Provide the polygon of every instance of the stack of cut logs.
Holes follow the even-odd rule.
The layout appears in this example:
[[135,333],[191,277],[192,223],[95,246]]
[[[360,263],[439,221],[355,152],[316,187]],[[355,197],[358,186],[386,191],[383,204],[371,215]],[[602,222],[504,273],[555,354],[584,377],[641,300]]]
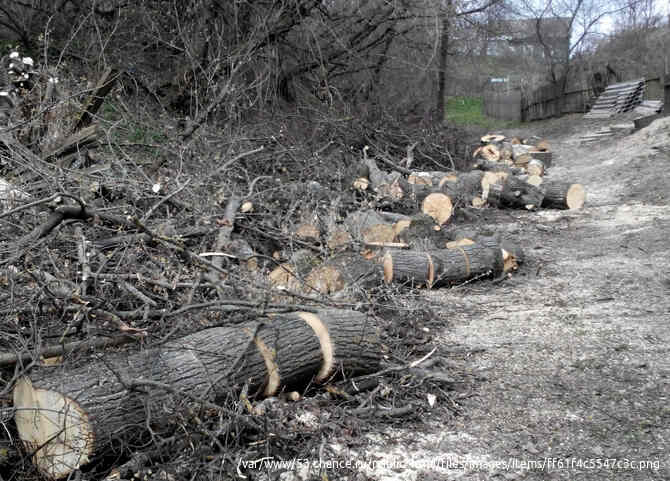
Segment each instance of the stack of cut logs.
[[353,285],[362,288],[373,287],[383,281],[407,283],[417,286],[436,287],[458,283],[490,275],[497,277],[515,269],[523,260],[523,251],[517,246],[491,233],[466,232],[456,228],[449,222],[455,209],[492,207],[534,210],[540,208],[577,209],[584,205],[585,191],[582,185],[564,180],[547,180],[544,176],[551,165],[552,155],[548,141],[540,140],[533,145],[516,138],[507,139],[501,135],[487,135],[481,138],[482,145],[473,152],[474,169],[468,172],[413,172],[401,167],[391,172],[384,172],[364,148],[361,164],[352,183],[354,189],[370,193],[378,208],[351,212],[343,222],[304,222],[294,231],[297,238],[322,242],[333,254],[326,262],[320,262],[316,254],[309,251],[299,251],[270,273],[270,284],[280,290],[342,295]]
[[[523,141],[516,137],[508,139],[502,135],[489,134],[481,138],[482,145],[473,152],[473,167],[480,170],[494,173],[503,179],[492,182],[498,185],[489,189],[487,200],[490,205],[500,206],[500,200],[504,205],[534,209],[540,207],[564,209],[579,209],[584,205],[586,194],[581,184],[559,180],[545,180],[545,173],[551,167],[553,154],[547,141],[541,139],[533,145],[528,140]],[[539,188],[530,194],[523,191],[525,183]],[[508,197],[509,191],[521,190],[521,194],[514,194],[515,200]],[[510,184],[505,195],[501,196],[506,184]],[[530,200],[529,204],[523,205],[523,200]]]

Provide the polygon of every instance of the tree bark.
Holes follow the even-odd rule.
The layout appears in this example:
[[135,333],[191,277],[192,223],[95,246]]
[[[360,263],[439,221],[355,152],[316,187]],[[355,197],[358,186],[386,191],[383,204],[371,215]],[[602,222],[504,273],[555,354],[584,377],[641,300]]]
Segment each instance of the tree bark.
[[542,207],[562,209],[578,209],[584,206],[586,198],[586,193],[584,188],[581,184],[577,184],[568,182],[552,181],[544,181],[540,187],[544,192]]
[[384,257],[384,276],[386,283],[397,282],[407,282],[412,283],[430,288],[462,282],[477,277],[491,274],[498,277],[503,271],[504,262],[501,249],[494,249],[476,244],[455,247],[454,249],[443,249],[427,251],[412,250],[408,251],[388,251]]
[[542,204],[544,197],[544,191],[513,176],[508,176],[506,180],[501,184],[494,184],[490,185],[487,201],[492,205],[499,207],[509,207],[533,210],[539,208]]
[[170,419],[184,397],[206,404],[246,385],[266,396],[275,394],[281,387],[313,378],[321,383],[334,373],[372,372],[378,368],[380,349],[377,328],[366,315],[355,311],[329,309],[314,313],[296,312],[235,326],[208,329],[168,343],[161,347],[132,354],[122,353],[97,360],[77,368],[42,367],[17,381],[13,394],[19,435],[39,470],[49,478],[58,479],[66,476],[98,455],[107,454],[119,443],[124,444],[135,439],[150,426],[156,431],[171,430]]
[[439,58],[437,86],[436,113],[438,122],[443,122],[445,117],[446,76],[448,60],[448,55],[450,39],[451,19],[453,0],[448,0],[446,11],[443,15],[441,25],[439,49]]

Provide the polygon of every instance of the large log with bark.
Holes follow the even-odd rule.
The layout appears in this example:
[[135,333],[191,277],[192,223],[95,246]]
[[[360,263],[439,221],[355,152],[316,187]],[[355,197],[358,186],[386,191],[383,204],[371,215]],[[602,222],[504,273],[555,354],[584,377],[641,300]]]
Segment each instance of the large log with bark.
[[472,244],[460,246],[454,249],[394,251],[389,251],[385,254],[383,262],[384,270],[384,278],[386,283],[411,283],[418,286],[424,286],[429,288],[463,282],[476,277],[491,275],[498,277],[503,271],[504,261],[501,249]]
[[149,427],[157,432],[173,430],[170,419],[181,404],[194,405],[202,402],[213,408],[212,401],[246,386],[267,396],[277,393],[280,387],[313,379],[320,383],[336,372],[353,373],[377,370],[381,352],[377,329],[371,318],[360,312],[330,309],[315,313],[301,312],[280,315],[236,326],[207,329],[156,348],[133,354],[116,354],[76,368],[42,367],[18,379],[13,394],[18,433],[34,463],[47,478],[57,479],[65,477],[97,456],[111,454],[115,448],[135,439]]
[[541,188],[544,193],[542,207],[562,209],[578,209],[584,206],[586,198],[586,192],[583,185],[575,183],[559,181],[546,181],[541,184]]
[[503,183],[490,185],[487,199],[490,205],[498,207],[508,206],[508,207],[532,210],[539,208],[542,204],[545,195],[543,190],[535,186],[521,180],[513,176],[508,176]]

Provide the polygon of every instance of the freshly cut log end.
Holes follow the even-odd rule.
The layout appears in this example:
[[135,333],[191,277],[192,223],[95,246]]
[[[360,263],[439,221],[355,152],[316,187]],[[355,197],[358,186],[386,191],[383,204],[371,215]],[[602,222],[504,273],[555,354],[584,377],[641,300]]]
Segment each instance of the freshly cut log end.
[[311,223],[303,223],[298,226],[295,232],[296,237],[303,240],[310,241],[318,241],[320,237],[320,232],[317,226]]
[[531,153],[523,153],[525,154],[520,154],[515,157],[514,160],[514,165],[518,167],[523,167],[527,166],[530,161],[533,157],[532,157]]
[[[64,478],[92,459],[107,454],[112,446],[134,444],[149,424],[154,432],[164,434],[175,430],[171,419],[175,411],[183,408],[183,397],[177,393],[189,393],[189,402],[208,401],[248,384],[250,392],[277,393],[279,388],[314,378],[322,383],[335,371],[350,374],[375,371],[379,365],[381,349],[378,328],[371,318],[360,312],[325,308],[314,313],[300,312],[282,314],[239,325],[210,328],[164,344],[157,348],[131,353],[109,354],[104,361],[95,360],[88,364],[66,370],[52,367],[38,367],[16,382],[13,395],[19,437],[32,455],[32,460],[45,476],[52,479]],[[130,389],[123,379],[138,386],[142,389]],[[168,391],[160,385],[171,386]]]
[[309,293],[315,290],[322,294],[330,294],[341,291],[345,287],[346,283],[342,274],[335,266],[323,265],[313,269],[307,277],[305,281],[306,282],[305,291]]
[[586,192],[584,188],[581,184],[573,184],[568,190],[566,196],[566,204],[569,209],[579,209],[583,207],[586,199]]
[[441,193],[431,193],[423,200],[421,208],[423,213],[427,214],[435,220],[438,225],[441,225],[447,222],[452,215],[453,211],[453,205],[449,196]]
[[526,170],[530,176],[537,176],[542,177],[545,172],[545,168],[544,163],[540,160],[533,158],[529,160],[527,165]]
[[25,376],[17,381],[13,394],[13,400],[16,411],[15,420],[20,437],[29,452],[33,452],[33,462],[43,474],[54,479],[62,478],[89,461],[93,454],[95,437],[87,415],[75,401],[55,391],[34,388],[29,378]]
[[586,192],[583,185],[566,182],[546,182],[541,186],[545,194],[542,206],[547,208],[568,209],[572,210],[583,208],[586,198]]
[[501,153],[500,149],[496,146],[492,144],[488,144],[480,149],[478,153],[478,156],[490,162],[498,162],[501,158]]
[[549,142],[545,140],[542,140],[536,144],[536,147],[538,151],[542,152],[546,152],[550,150],[550,146]]
[[509,252],[502,248],[502,252],[504,263],[503,272],[507,273],[514,270],[518,269],[518,264],[514,256]]
[[378,224],[364,230],[362,233],[363,241],[366,243],[394,242],[396,236],[393,225],[387,224]]
[[353,188],[357,190],[362,191],[366,190],[369,186],[370,182],[366,177],[360,177],[356,179],[355,179],[353,183]]
[[350,234],[345,230],[340,229],[330,233],[330,234],[327,240],[327,245],[329,249],[335,250],[347,247],[353,240]]
[[481,184],[482,200],[487,201],[492,184],[493,185],[500,184],[504,183],[509,175],[507,172],[498,172],[486,171],[481,180]]
[[543,183],[543,179],[541,176],[537,175],[528,175],[528,177],[524,180],[529,184],[537,187],[539,186]]
[[481,140],[482,144],[497,144],[502,142],[506,139],[504,135],[496,134],[488,134],[483,136],[482,135]]
[[471,203],[473,208],[481,208],[485,206],[486,205],[486,201],[480,197],[474,197]]

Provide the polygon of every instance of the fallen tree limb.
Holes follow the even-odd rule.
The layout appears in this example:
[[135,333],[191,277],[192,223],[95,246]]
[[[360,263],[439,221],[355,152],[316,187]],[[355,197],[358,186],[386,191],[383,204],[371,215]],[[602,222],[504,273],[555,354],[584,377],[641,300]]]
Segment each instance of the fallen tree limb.
[[26,352],[20,353],[0,353],[0,366],[8,366],[13,365],[19,362],[29,362],[33,360],[36,353],[41,358],[46,358],[65,355],[73,352],[91,349],[98,349],[116,346],[138,341],[139,338],[128,335],[108,338],[95,338],[79,341],[75,341],[58,345],[46,346],[37,350],[35,353]]
[[[378,368],[381,354],[377,328],[364,313],[342,310],[321,310],[316,314],[301,312],[274,316],[236,326],[207,329],[156,348],[128,355],[109,356],[78,368],[42,367],[17,380],[13,395],[19,436],[32,456],[32,460],[44,475],[53,479],[65,477],[97,456],[104,455],[111,446],[133,440],[150,425],[154,432],[174,429],[169,420],[184,401],[174,394],[188,393],[188,405],[198,401],[210,404],[217,398],[248,385],[251,392],[258,390],[264,395],[273,395],[283,386],[312,379],[322,382],[338,372],[349,374],[371,372]],[[168,385],[172,393],[160,388]]]
[[98,81],[98,82],[96,87],[87,101],[85,109],[82,113],[75,126],[74,131],[77,131],[91,124],[93,119],[102,105],[106,96],[114,86],[119,77],[118,72],[110,68],[106,69]]

